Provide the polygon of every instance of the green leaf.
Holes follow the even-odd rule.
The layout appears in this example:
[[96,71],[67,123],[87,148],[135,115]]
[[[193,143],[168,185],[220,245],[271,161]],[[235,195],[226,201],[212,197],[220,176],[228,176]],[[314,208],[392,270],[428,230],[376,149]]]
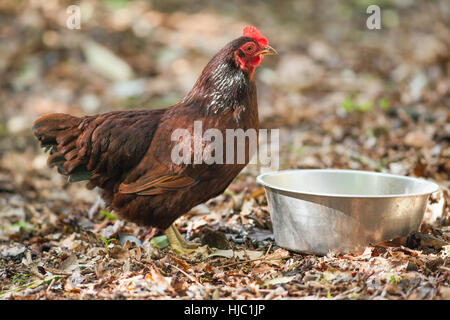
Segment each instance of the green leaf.
[[308,148],[306,145],[303,145],[298,148],[294,150],[295,154],[298,156],[305,152]]
[[101,237],[100,239],[104,242],[106,248],[107,244],[108,246],[109,241],[105,238]]
[[103,210],[101,210],[100,213],[105,216],[111,220],[116,220],[117,218],[115,216],[108,212]]
[[381,108],[385,110],[389,108],[389,103],[387,99],[385,98],[383,98],[379,100],[379,104]]
[[398,283],[401,279],[400,277],[393,275],[391,275],[389,281],[389,282],[394,283]]
[[354,105],[353,101],[351,97],[347,97],[342,103],[342,107],[343,107],[345,111],[350,112],[354,111]]
[[162,249],[167,247],[168,245],[169,247],[169,242],[166,236],[167,235],[163,235],[155,237],[150,240],[150,244],[155,247],[158,248]]
[[128,0],[104,0],[104,2],[108,8],[109,7],[112,10],[117,10],[126,7],[128,4]]
[[330,299],[332,299],[333,298],[330,292],[330,290],[328,290],[327,294],[327,298]]
[[102,237],[100,239],[104,242],[105,246],[105,247],[107,250],[110,243],[111,242],[117,239],[113,238],[109,239],[109,240]]
[[21,221],[10,225],[9,227],[12,228],[24,228],[22,229],[27,230],[36,231],[37,230],[34,226],[30,224],[25,221]]
[[44,279],[40,279],[24,285],[18,286],[17,288],[13,288],[5,291],[0,291],[0,297],[8,293],[15,292],[19,292],[28,288],[36,288],[43,284],[44,283],[50,283],[52,279],[57,278],[61,278],[58,276],[52,276]]
[[57,281],[63,277],[60,276],[55,276],[50,278],[44,279],[44,282],[49,285],[53,280]]
[[369,111],[373,109],[373,106],[371,102],[364,102],[359,104],[358,103],[357,109],[362,112],[364,112]]
[[228,188],[224,191],[225,196],[226,195],[233,196],[237,196],[237,194],[233,191]]
[[27,281],[27,278],[31,275],[27,274],[15,274],[12,279],[12,283],[14,284],[18,283],[21,284]]

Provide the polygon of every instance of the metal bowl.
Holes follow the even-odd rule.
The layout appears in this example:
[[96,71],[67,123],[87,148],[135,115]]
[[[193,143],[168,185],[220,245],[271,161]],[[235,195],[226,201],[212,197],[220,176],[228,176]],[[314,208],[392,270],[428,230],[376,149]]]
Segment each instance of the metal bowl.
[[419,179],[389,174],[354,170],[314,169],[310,170],[287,170],[259,175],[257,181],[265,187],[276,243],[280,246],[295,251],[324,255],[330,251],[339,252],[350,252],[361,249],[369,244],[405,236],[419,229],[426,207],[429,195],[440,188],[437,184]]

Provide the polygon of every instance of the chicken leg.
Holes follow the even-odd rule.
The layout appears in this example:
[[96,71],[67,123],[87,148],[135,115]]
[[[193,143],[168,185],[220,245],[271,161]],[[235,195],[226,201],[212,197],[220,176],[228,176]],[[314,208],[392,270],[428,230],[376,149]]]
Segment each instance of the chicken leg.
[[164,234],[166,235],[169,242],[172,248],[178,253],[184,254],[188,254],[194,252],[199,246],[198,244],[186,242],[176,227],[175,227],[173,223],[170,227],[165,230]]

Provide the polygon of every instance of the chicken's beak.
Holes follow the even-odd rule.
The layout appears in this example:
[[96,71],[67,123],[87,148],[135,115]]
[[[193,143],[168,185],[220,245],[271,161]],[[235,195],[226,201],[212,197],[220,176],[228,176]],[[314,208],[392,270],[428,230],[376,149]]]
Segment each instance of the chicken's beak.
[[277,54],[276,50],[274,49],[270,46],[266,46],[263,50],[259,52],[259,54],[264,55],[272,55]]

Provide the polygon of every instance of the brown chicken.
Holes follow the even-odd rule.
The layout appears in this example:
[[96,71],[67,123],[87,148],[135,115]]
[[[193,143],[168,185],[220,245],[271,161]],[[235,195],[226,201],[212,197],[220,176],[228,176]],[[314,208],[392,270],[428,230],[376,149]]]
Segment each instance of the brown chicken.
[[[192,89],[181,102],[167,108],[158,110],[120,111],[78,118],[67,114],[51,114],[42,116],[35,121],[33,128],[35,136],[50,155],[48,161],[49,166],[56,166],[59,173],[68,176],[69,182],[88,180],[88,188],[98,187],[107,206],[122,218],[144,226],[152,226],[164,230],[172,247],[178,252],[189,252],[196,246],[187,243],[172,224],[177,218],[199,204],[221,194],[249,161],[251,155],[247,148],[245,163],[239,164],[174,163],[171,156],[172,150],[179,141],[173,141],[171,137],[175,129],[186,129],[192,134],[195,121],[201,121],[203,131],[214,127],[224,133],[226,129],[258,129],[258,114],[254,72],[264,55],[277,53],[256,28],[249,26],[244,28],[242,36],[232,41],[219,51],[206,66]],[[201,142],[202,149],[208,144]]]

